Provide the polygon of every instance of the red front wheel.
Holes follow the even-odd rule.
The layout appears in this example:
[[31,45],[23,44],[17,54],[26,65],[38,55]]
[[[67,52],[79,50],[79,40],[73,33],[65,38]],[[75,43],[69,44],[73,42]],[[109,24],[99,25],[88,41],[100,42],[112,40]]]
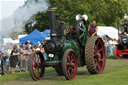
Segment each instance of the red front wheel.
[[67,49],[64,54],[63,57],[62,61],[62,65],[63,73],[65,77],[67,80],[71,80],[71,79],[75,78],[75,77],[77,74],[78,61],[77,57],[72,49]]
[[30,55],[29,64],[29,71],[32,78],[32,79],[36,81],[36,80],[40,80],[41,78],[41,76],[42,78],[45,70],[45,67],[43,63],[44,63],[44,60],[43,55],[40,51],[36,51],[34,52]]

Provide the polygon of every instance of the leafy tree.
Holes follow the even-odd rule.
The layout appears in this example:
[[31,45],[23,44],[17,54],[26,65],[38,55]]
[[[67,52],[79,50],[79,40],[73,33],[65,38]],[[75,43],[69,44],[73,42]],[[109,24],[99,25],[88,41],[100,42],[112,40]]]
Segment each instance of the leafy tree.
[[[94,0],[96,1],[92,0],[49,0],[49,3],[51,3],[51,5],[56,7],[57,9],[56,16],[57,14],[57,20],[64,21],[66,26],[66,28],[68,28],[74,26],[76,21],[75,18],[76,15],[79,14],[84,15],[82,14],[87,14],[89,18],[90,23],[94,20],[96,20],[98,25],[112,26],[117,27],[117,25],[122,23],[124,15],[127,13],[128,15],[128,1],[126,0]],[[44,13],[39,13],[35,16],[34,17],[34,18],[37,23],[32,27],[31,26],[31,31],[35,28],[40,29],[38,30],[43,31],[45,29],[49,28],[49,21],[48,12]]]

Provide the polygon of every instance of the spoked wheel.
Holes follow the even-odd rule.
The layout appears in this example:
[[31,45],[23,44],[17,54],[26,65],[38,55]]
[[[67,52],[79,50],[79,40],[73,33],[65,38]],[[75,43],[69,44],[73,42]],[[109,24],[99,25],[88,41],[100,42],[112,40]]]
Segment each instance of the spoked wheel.
[[78,20],[76,23],[76,27],[74,28],[76,28],[78,39],[79,37],[80,44],[84,46],[88,37],[88,26],[86,21],[82,20]]
[[77,57],[72,49],[67,49],[64,54],[63,57],[62,61],[62,65],[63,73],[65,77],[67,80],[71,80],[71,79],[75,78],[75,77],[77,74],[78,61]]
[[58,75],[61,76],[63,75],[62,65],[57,65],[54,67]]
[[104,44],[101,38],[99,37],[93,36],[95,37],[90,37],[87,42],[86,44],[85,51],[85,62],[87,66],[88,71],[92,74],[95,74],[100,73],[104,71],[106,59],[105,50]]
[[42,78],[45,70],[44,61],[43,55],[40,51],[36,51],[34,52],[30,55],[29,66],[30,76],[31,74],[32,79],[36,81],[36,80],[40,80],[41,78],[41,76]]

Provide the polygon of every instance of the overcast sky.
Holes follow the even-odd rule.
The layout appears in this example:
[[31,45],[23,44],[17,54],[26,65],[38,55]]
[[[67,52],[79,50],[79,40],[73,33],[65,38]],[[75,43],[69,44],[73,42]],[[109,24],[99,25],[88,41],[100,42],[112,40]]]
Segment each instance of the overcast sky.
[[27,0],[0,0],[0,20],[5,18],[11,16],[17,8],[23,5],[25,4],[23,3]]

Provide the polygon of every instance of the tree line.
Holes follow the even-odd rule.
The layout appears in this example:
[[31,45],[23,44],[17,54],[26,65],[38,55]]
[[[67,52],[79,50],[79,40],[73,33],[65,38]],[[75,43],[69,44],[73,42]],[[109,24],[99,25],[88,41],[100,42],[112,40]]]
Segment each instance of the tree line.
[[[128,14],[128,0],[49,0],[48,2],[53,6],[57,8],[56,14],[57,18],[57,20],[64,21],[65,23],[65,27],[67,28],[72,27],[74,26],[76,21],[75,18],[76,15],[79,14],[83,15],[84,14],[88,15],[90,24],[91,24],[93,20],[95,20],[97,21],[97,25],[108,26],[112,26],[117,27],[117,25],[123,23],[125,13],[126,14]],[[34,16],[36,23],[33,27],[32,27],[28,29],[32,31],[36,28],[41,31],[42,31],[49,28],[49,19],[48,12],[44,12],[46,13],[39,13]],[[29,28],[27,27],[26,27],[27,29]]]

